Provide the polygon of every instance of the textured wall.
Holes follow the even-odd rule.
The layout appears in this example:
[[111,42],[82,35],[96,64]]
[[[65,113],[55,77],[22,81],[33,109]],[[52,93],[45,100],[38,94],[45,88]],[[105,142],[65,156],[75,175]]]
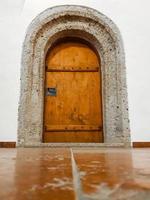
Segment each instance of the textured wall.
[[94,46],[101,58],[102,86],[103,115],[104,139],[104,143],[121,143],[127,146],[130,146],[130,132],[128,114],[128,107],[126,83],[126,71],[124,59],[124,51],[122,41],[119,30],[113,22],[106,16],[90,8],[81,6],[58,6],[46,10],[36,17],[29,26],[27,32],[23,47],[21,70],[21,93],[19,107],[19,114],[18,141],[18,145],[29,145],[41,144],[43,131],[43,90],[45,70],[45,62],[44,62],[47,51],[58,39],[69,36],[70,37],[79,37],[86,40]]
[[[149,19],[150,16],[149,11],[149,1],[135,0],[132,1],[128,0],[101,0],[97,1],[93,0],[91,1],[82,1],[82,4],[88,6],[95,8],[109,17],[117,24],[121,31],[124,42],[126,55],[127,77],[129,100],[129,110],[131,125],[132,140],[150,141],[150,126],[149,122],[150,116],[150,108],[149,104],[150,100],[150,95],[148,91],[150,91],[149,76],[149,62],[150,42],[149,38],[150,32],[150,24],[144,19]],[[1,21],[0,40],[1,45],[0,52],[0,89],[1,93],[0,100],[0,140],[16,140],[17,134],[17,118],[19,95],[20,81],[19,83],[20,75],[20,69],[21,51],[26,29],[28,25],[35,16],[45,9],[52,6],[62,4],[81,4],[81,1],[75,0],[77,1],[67,0],[63,1],[45,0],[44,1],[38,0],[28,0],[24,1],[14,0],[12,4],[12,0],[8,0],[0,3],[0,23]]]

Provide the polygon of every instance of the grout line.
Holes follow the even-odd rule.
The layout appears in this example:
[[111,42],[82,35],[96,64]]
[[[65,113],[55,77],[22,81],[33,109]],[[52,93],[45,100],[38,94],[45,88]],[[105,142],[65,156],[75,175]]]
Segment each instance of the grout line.
[[81,181],[80,180],[80,176],[77,165],[76,164],[73,153],[72,149],[70,149],[71,153],[71,160],[72,168],[73,180],[76,197],[76,200],[84,200],[82,189]]

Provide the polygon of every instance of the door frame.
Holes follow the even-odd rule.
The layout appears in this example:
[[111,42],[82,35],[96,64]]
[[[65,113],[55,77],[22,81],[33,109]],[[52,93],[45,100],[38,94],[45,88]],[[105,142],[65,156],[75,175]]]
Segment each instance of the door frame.
[[[107,17],[94,9],[82,6],[70,5],[66,5],[62,6],[57,6],[46,10],[37,16],[31,23],[28,28],[23,47],[21,69],[21,87],[18,117],[18,139],[17,146],[54,146],[54,144],[45,144],[42,142],[43,128],[43,114],[44,88],[45,66],[45,57],[49,48],[58,40],[61,38],[70,37],[76,37],[85,40],[93,46],[98,53],[101,60],[102,89],[103,115],[103,125],[104,143],[107,146],[130,146],[130,132],[128,112],[127,87],[126,82],[126,72],[123,43],[120,33],[116,25]],[[88,146],[88,144],[79,144],[82,146]]]

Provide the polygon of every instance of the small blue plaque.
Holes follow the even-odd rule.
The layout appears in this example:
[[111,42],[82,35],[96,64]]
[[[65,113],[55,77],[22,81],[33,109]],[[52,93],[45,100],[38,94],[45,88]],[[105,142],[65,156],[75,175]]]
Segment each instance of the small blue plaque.
[[56,88],[47,88],[46,91],[46,96],[56,96],[57,95],[57,91]]

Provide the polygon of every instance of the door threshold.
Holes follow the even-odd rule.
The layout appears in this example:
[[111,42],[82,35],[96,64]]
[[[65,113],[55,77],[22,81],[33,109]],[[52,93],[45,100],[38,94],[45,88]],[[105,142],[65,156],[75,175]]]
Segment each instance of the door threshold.
[[97,147],[125,147],[125,144],[123,143],[34,143],[34,144],[29,143],[27,144],[18,144],[17,147],[57,147],[61,148],[66,147],[82,147],[80,148],[85,147],[94,147],[92,148]]

